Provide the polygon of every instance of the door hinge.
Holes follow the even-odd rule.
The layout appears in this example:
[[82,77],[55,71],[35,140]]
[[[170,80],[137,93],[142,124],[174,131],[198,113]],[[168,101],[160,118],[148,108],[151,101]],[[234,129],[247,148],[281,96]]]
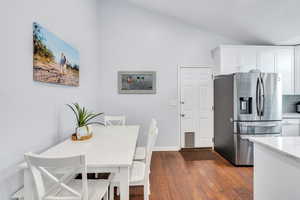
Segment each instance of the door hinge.
[[215,141],[214,136],[212,139],[212,142],[214,145]]
[[212,73],[211,76],[212,80],[214,80],[214,75]]
[[212,106],[212,111],[214,111],[214,106]]

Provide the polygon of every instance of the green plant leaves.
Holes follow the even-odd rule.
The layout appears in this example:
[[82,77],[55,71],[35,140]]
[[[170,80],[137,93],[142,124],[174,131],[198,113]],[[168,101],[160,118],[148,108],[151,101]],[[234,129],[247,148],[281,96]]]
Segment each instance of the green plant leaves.
[[67,105],[73,112],[75,115],[77,123],[77,126],[80,127],[95,123],[96,123],[103,124],[99,122],[91,122],[91,120],[103,114],[104,113],[94,113],[90,112],[84,107],[81,108],[79,104],[77,103],[73,103],[72,105],[68,104]]
[[69,104],[67,104],[67,105],[74,113],[76,117],[76,120],[78,123],[79,119],[78,114],[77,113],[73,107]]
[[103,114],[104,113],[96,113],[98,114],[94,114],[90,115],[87,119],[87,123],[88,122],[93,119]]

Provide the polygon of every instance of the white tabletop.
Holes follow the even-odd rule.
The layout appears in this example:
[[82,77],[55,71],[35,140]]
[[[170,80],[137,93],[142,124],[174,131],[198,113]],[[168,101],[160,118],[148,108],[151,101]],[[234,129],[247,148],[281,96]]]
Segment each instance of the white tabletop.
[[91,139],[84,141],[72,141],[70,138],[57,145],[50,148],[41,154],[42,155],[53,157],[64,157],[79,154],[85,154],[87,159],[87,167],[122,167],[131,166],[134,156],[139,130],[139,126],[113,126],[109,127],[97,126],[93,126],[93,136]]
[[249,137],[249,140],[255,143],[266,147],[279,153],[281,153],[294,158],[300,161],[300,137],[298,136],[294,137]]

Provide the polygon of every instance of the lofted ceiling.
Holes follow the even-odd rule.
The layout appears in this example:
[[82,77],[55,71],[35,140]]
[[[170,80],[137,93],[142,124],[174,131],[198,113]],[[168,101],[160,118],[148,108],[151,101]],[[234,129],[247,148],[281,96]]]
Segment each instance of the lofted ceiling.
[[291,44],[300,43],[300,0],[126,0],[138,6],[145,8],[177,19],[186,23],[194,25],[205,30],[215,32],[221,35],[250,44]]

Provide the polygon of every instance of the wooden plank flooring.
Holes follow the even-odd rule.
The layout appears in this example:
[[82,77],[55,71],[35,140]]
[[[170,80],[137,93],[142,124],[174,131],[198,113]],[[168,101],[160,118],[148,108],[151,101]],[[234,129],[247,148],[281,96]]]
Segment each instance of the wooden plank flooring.
[[[215,152],[208,150],[200,150],[193,152],[154,152],[152,159],[150,181],[151,179],[151,191],[150,200],[253,200],[253,169],[248,167],[234,167]],[[143,200],[143,191],[142,187],[132,187],[130,190],[130,200]]]

